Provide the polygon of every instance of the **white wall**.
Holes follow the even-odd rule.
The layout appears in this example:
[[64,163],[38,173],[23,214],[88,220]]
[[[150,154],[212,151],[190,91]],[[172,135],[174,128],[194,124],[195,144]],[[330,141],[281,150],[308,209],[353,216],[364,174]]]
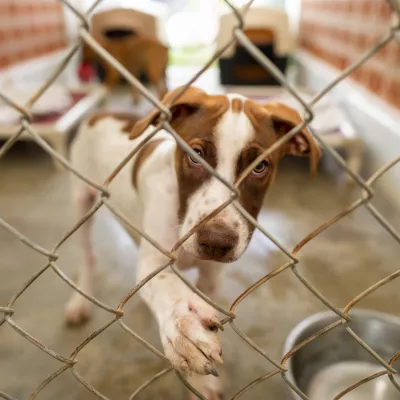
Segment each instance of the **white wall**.
[[[364,174],[367,178],[378,169],[387,163],[400,156],[400,111],[391,106],[353,81],[346,79],[333,90],[330,95],[340,100],[344,108],[354,125],[359,135],[363,140],[366,146],[364,158]],[[298,52],[298,59],[301,65],[300,72],[300,83],[313,90],[319,91],[340,74],[340,72],[306,52]],[[381,191],[386,199],[400,208],[400,162],[382,177],[375,185],[377,191]]]

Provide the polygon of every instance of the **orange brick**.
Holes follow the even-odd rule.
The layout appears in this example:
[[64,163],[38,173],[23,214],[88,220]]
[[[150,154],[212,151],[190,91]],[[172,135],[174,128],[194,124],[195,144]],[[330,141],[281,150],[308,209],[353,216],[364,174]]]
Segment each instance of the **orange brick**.
[[394,61],[398,63],[400,63],[400,45],[398,44],[397,43],[393,52],[394,54]]
[[340,59],[340,69],[342,69],[342,70],[348,67],[350,63],[350,61],[348,57],[344,56],[343,55]]
[[365,34],[363,33],[359,33],[357,36],[356,46],[358,50],[362,52],[366,49],[368,45],[367,44],[367,38]]
[[9,65],[10,63],[10,59],[8,57],[4,56],[0,56],[0,68],[3,68]]
[[356,70],[352,72],[351,77],[356,80],[359,81],[361,81],[363,78],[363,71],[359,68],[357,69]]
[[374,11],[374,3],[376,2],[369,0],[364,0],[361,5],[361,12],[363,17],[369,17],[373,15]]
[[382,78],[382,74],[377,71],[371,71],[370,73],[368,85],[367,85],[370,90],[376,94],[381,94],[383,89],[383,85],[384,83]]
[[[379,61],[389,63],[394,63],[396,60],[396,52],[398,48],[400,49],[400,47],[397,43],[393,42],[391,42],[385,46],[378,52],[376,56]],[[400,52],[399,50],[399,54],[400,56]],[[400,62],[400,57],[399,60]]]
[[345,29],[343,31],[342,37],[343,35],[343,41],[345,42],[349,42],[351,37],[351,32]]
[[400,107],[400,81],[393,81],[390,85],[388,89],[387,100],[391,103],[397,107]]
[[350,14],[351,8],[350,10],[351,1],[345,1],[341,3],[341,7],[340,10],[342,14],[348,16],[346,15]]
[[392,10],[391,6],[385,1],[381,1],[378,7],[378,13],[381,18],[385,20],[390,20],[391,16]]

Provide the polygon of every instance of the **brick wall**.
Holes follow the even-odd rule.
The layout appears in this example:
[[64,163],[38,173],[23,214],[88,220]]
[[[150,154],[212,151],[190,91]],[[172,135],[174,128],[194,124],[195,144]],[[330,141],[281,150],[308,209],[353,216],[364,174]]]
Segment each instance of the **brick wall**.
[[[302,0],[302,7],[300,27],[300,43],[303,48],[337,68],[343,69],[355,60],[388,32],[391,18],[391,9],[386,0]],[[400,43],[391,42],[358,70],[351,75],[352,78],[396,107],[400,108]]]
[[64,18],[62,8],[58,0],[0,0],[0,69],[22,61],[37,57],[65,47],[67,43],[65,31]]

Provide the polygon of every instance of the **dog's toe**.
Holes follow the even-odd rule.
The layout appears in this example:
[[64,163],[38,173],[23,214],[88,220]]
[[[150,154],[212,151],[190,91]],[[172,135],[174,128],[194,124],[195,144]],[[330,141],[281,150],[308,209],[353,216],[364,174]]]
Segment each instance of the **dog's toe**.
[[222,364],[221,351],[218,334],[218,329],[215,325],[215,321],[219,322],[215,309],[199,298],[191,297],[176,304],[174,310],[165,322],[161,327],[161,335],[166,356],[170,361],[174,368],[189,375],[192,373],[204,375],[210,375],[218,376],[218,372],[215,368],[215,364]]

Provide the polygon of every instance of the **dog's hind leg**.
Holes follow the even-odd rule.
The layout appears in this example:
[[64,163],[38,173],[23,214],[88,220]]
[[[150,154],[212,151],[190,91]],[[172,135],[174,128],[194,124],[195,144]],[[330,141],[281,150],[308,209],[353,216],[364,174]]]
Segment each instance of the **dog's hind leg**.
[[[91,237],[91,230],[93,222],[93,217],[91,217],[77,230],[81,234],[80,238],[84,254],[83,262],[78,273],[78,277],[77,286],[84,292],[89,295],[93,295],[93,282],[96,262]],[[75,290],[67,304],[65,309],[66,315],[66,319],[69,324],[80,324],[89,318],[91,313],[92,303]],[[78,217],[81,218],[88,213],[95,203],[96,197],[96,192],[94,189],[87,187],[84,188],[80,187],[75,196],[74,201]]]

